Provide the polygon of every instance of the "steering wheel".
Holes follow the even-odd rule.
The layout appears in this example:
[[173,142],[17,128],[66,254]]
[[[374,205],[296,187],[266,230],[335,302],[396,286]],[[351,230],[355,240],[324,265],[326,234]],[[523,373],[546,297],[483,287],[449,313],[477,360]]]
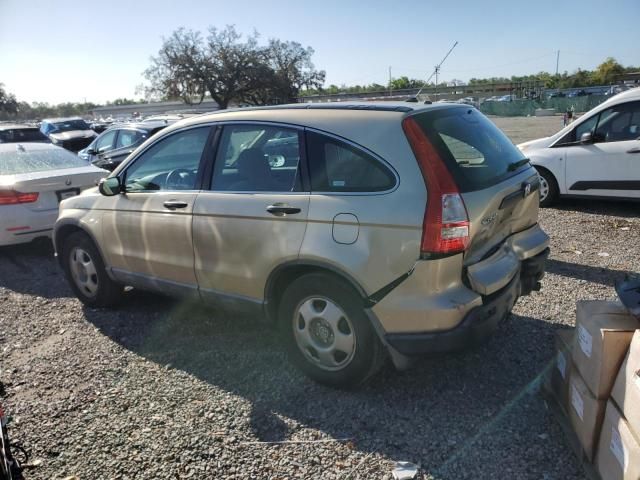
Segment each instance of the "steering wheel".
[[189,170],[185,168],[178,168],[172,170],[166,175],[165,182],[165,186],[169,189],[193,189],[194,187],[192,179],[193,173]]

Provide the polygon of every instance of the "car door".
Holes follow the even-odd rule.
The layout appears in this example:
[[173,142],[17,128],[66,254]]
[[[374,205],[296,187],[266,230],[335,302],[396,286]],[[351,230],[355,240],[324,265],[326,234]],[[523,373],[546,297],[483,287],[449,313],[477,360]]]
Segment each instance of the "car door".
[[118,129],[118,134],[112,150],[104,155],[105,166],[109,167],[113,169],[117,166],[143,142],[148,136],[147,132],[143,130],[133,129],[127,129]]
[[[577,127],[575,134],[575,143],[566,147],[566,174],[565,178],[567,193],[577,195],[600,196],[628,198],[640,198],[640,125],[640,102],[628,102],[605,109]],[[587,143],[580,142],[583,133],[591,133],[591,141]]]
[[108,206],[103,218],[104,251],[114,276],[126,284],[173,294],[197,293],[197,284],[194,272],[192,226],[192,214],[195,200],[201,185],[203,166],[206,160],[211,126],[196,126],[173,132],[157,140],[136,157],[125,169],[118,174],[125,189],[124,193],[110,198],[113,203]]
[[302,131],[294,127],[268,124],[233,123],[224,125],[220,131],[217,151],[209,187],[198,195],[194,208],[193,235],[195,258],[195,270],[202,298],[216,304],[232,303],[235,308],[261,307],[268,276],[277,266],[297,259],[304,235],[310,195],[303,186],[302,175],[303,138]]
[[113,150],[115,141],[118,131],[117,129],[113,129],[105,132],[98,137],[88,148],[92,148],[95,153],[91,156],[90,161],[92,162],[100,160],[111,151]]

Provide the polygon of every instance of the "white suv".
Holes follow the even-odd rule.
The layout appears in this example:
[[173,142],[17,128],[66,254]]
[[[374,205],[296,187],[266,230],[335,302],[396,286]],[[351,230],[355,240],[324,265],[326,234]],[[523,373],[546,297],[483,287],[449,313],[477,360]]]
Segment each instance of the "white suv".
[[541,206],[549,206],[561,196],[586,197],[609,197],[625,199],[640,199],[640,87],[619,94],[596,107],[553,136],[523,143],[518,146],[536,168],[541,176],[540,199]]

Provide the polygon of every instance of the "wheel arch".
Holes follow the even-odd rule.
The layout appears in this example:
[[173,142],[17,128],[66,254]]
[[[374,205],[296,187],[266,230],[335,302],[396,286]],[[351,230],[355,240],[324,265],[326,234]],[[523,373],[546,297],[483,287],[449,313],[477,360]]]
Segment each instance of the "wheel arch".
[[[99,244],[90,230],[85,228],[77,220],[69,219],[57,223],[54,232],[53,237],[54,251],[59,263],[62,264],[61,250],[63,242],[71,235],[77,232],[81,232],[87,235],[91,240],[100,254],[103,262],[105,262],[105,257]],[[109,268],[106,269],[110,277]]]
[[312,273],[323,273],[332,276],[345,282],[351,286],[357,293],[362,300],[364,305],[367,303],[368,295],[360,283],[345,271],[327,263],[311,261],[292,261],[280,265],[273,270],[269,276],[265,285],[264,302],[264,310],[268,320],[275,324],[277,320],[277,314],[282,293],[290,283],[304,275]]

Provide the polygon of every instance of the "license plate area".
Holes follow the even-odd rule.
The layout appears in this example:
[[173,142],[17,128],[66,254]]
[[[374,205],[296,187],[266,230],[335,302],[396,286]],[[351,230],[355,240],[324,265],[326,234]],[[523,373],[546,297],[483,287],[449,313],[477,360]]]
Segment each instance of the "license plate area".
[[81,189],[77,188],[71,188],[69,189],[68,189],[56,191],[56,195],[59,203],[60,202],[68,198],[70,198],[79,194]]

